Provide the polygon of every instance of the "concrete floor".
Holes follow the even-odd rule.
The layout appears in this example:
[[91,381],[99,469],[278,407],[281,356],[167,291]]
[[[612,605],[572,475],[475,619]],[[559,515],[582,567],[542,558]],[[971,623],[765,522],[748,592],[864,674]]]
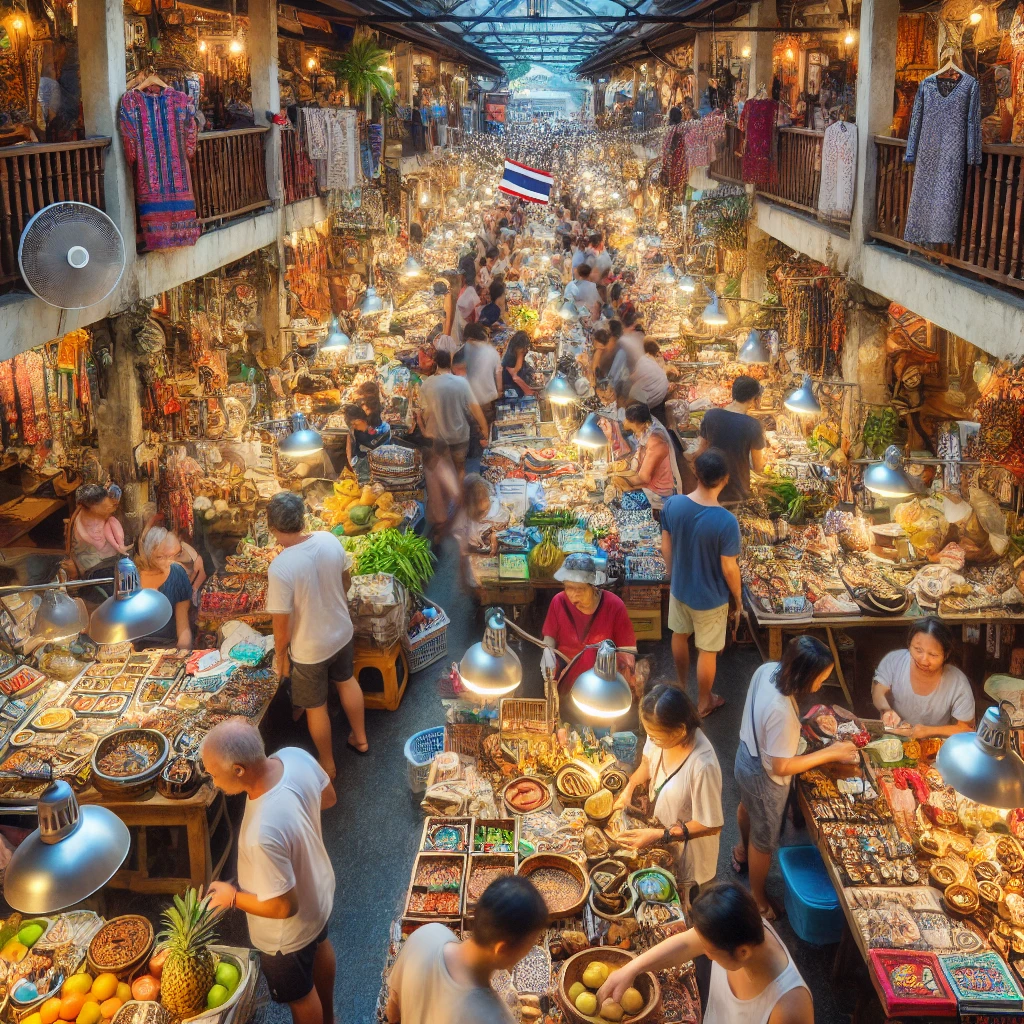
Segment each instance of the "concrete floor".
[[[330,931],[338,962],[335,1011],[338,1024],[371,1024],[374,1020],[389,925],[401,909],[424,817],[408,786],[403,750],[406,739],[417,730],[440,724],[441,712],[436,681],[444,663],[438,662],[412,678],[398,712],[371,711],[366,715],[371,754],[359,758],[344,746],[345,724],[338,706],[335,729],[338,764],[338,804],[323,815],[324,836],[335,865],[337,887]],[[720,659],[717,688],[728,704],[707,720],[706,731],[716,748],[723,769],[725,821],[720,850],[719,878],[732,877],[728,854],[738,835],[734,815],[737,799],[732,770],[743,700],[751,673],[760,661],[752,645],[729,648]],[[857,993],[870,987],[862,964],[849,964],[838,986],[831,979],[836,946],[815,947],[798,940],[784,920],[777,927],[809,985],[815,1001],[815,1019],[822,1024],[845,1022],[852,1012]],[[470,598],[459,587],[455,549],[447,544],[427,594],[444,608],[452,621],[448,631],[448,661],[460,658],[465,648],[483,635],[479,617]],[[303,726],[294,724],[283,696],[269,713],[268,749],[291,744],[313,749]],[[667,640],[641,645],[641,653],[653,657],[655,679],[669,679],[674,674]],[[529,646],[520,652],[527,674],[521,696],[541,696],[537,649]],[[107,912],[125,912],[128,906],[152,916],[158,900],[110,893],[107,902]],[[244,941],[245,927],[240,914],[221,928],[224,939]],[[789,823],[782,843],[790,845],[808,840]],[[270,1019],[275,1024],[291,1019],[284,1007],[272,1007]],[[775,873],[769,889],[781,904],[782,881]]]

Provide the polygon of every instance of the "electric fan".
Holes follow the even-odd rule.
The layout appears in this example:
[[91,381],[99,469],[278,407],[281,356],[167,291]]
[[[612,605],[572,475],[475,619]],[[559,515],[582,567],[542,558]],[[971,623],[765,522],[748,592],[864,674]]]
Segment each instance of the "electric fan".
[[30,290],[48,304],[65,309],[79,309],[93,306],[109,296],[117,285],[125,267],[125,250],[122,235],[110,217],[103,211],[93,206],[77,202],[60,202],[45,207],[33,216],[22,232],[18,253],[20,271]]

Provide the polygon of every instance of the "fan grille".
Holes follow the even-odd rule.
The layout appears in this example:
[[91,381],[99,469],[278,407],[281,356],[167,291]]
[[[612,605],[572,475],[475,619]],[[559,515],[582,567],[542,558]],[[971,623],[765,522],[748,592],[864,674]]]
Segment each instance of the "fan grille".
[[[23,277],[31,291],[48,304],[65,309],[80,309],[94,305],[109,296],[119,281],[125,265],[125,252],[123,239],[116,225],[104,211],[90,205],[76,202],[62,202],[45,207],[30,220],[23,231],[19,246],[19,266]],[[88,260],[75,259],[75,267],[69,261],[69,252],[77,247],[88,251]]]

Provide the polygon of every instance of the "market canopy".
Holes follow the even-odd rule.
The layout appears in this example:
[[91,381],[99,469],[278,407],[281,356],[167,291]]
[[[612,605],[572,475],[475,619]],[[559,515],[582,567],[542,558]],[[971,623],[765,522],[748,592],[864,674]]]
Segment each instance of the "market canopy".
[[540,64],[553,69],[567,69],[575,67],[631,38],[641,31],[658,31],[659,26],[679,26],[688,23],[689,8],[707,7],[707,1],[682,5],[648,0],[467,0],[416,0],[401,12],[373,14],[363,19],[366,23],[387,29],[396,25],[433,27],[454,35],[500,62],[511,76],[516,65]]

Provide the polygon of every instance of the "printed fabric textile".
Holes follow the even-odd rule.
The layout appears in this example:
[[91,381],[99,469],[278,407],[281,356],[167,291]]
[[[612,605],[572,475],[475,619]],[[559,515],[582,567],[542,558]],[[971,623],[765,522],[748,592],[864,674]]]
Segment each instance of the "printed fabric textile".
[[319,187],[325,189],[353,190],[361,186],[360,152],[356,110],[351,108],[324,108],[321,112],[324,116],[324,128],[326,139],[326,156],[315,160]]
[[198,129],[193,103],[186,94],[169,87],[157,94],[132,89],[122,97],[119,116],[119,128],[128,162],[134,169],[134,180],[139,216],[146,250],[154,250],[194,245],[202,231],[197,218],[189,161],[196,149]]
[[974,77],[964,74],[944,96],[943,90],[948,83],[941,83],[937,76],[930,76],[921,83],[915,98],[904,162],[916,164],[904,235],[905,241],[923,245],[952,244],[957,240],[967,164],[979,164],[982,159],[982,149],[979,83]]
[[684,145],[687,165],[690,170],[709,166],[714,161],[716,144],[725,133],[725,112],[717,111],[696,121],[685,123]]
[[685,140],[685,131],[683,123],[669,128],[663,140],[662,157],[662,170],[667,175],[668,187],[675,189],[685,184],[688,174]]
[[857,128],[855,124],[836,122],[826,129],[822,145],[822,160],[818,207],[820,212],[830,219],[849,220],[853,208],[856,171],[857,143]]
[[750,99],[745,103],[741,117],[740,127],[744,134],[742,165],[742,177],[744,182],[764,186],[772,185],[776,175],[777,124],[778,102],[767,99]]

